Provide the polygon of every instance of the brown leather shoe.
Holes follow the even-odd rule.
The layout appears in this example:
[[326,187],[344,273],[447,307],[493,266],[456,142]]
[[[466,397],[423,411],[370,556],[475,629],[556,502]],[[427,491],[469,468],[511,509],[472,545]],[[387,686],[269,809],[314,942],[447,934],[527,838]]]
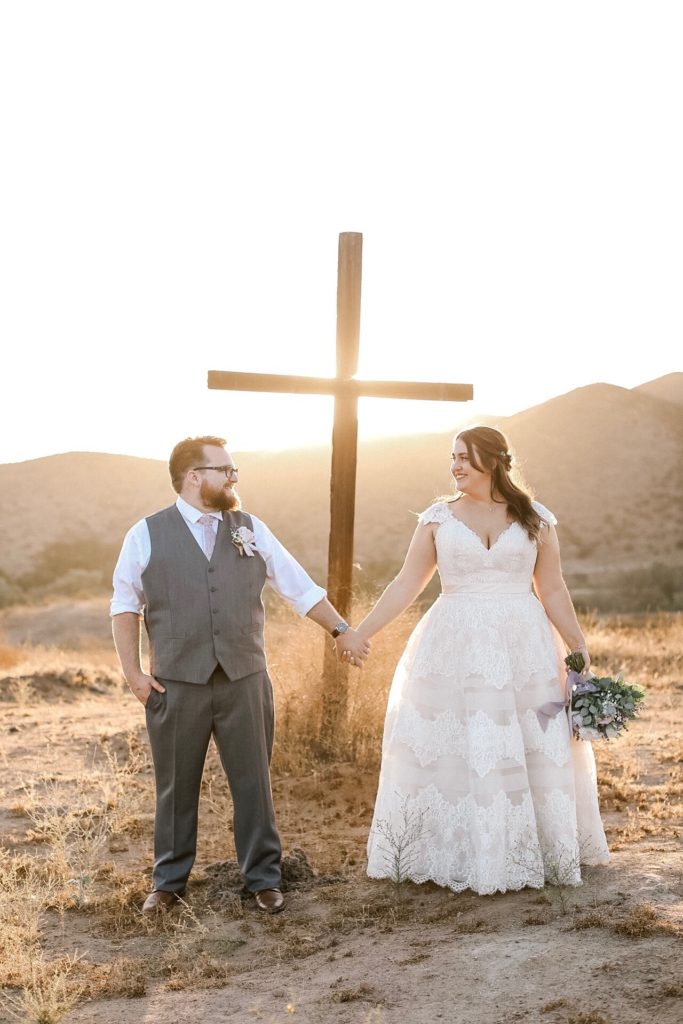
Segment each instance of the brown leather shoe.
[[151,915],[159,912],[168,910],[178,902],[180,894],[173,892],[158,890],[154,890],[147,898],[143,904],[142,913],[147,915]]
[[281,912],[285,907],[285,901],[281,890],[275,888],[258,891],[254,895],[257,908],[269,914],[275,914]]

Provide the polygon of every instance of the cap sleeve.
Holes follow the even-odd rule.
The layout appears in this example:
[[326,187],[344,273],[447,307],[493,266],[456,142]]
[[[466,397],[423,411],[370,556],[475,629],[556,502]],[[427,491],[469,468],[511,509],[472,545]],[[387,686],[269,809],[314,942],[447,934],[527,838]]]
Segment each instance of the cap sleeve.
[[418,525],[422,525],[430,523],[437,523],[442,524],[450,516],[447,502],[441,501],[435,503],[430,506],[418,516]]
[[541,503],[535,500],[530,503],[534,509],[545,523],[553,526],[557,525],[557,519],[553,513]]

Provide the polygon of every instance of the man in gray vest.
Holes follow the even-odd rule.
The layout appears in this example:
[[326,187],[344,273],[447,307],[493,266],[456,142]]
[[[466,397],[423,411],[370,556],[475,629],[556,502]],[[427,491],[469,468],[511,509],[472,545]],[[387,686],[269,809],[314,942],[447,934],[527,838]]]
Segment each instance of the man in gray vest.
[[[171,482],[179,497],[175,504],[137,523],[126,535],[114,575],[114,593],[111,610],[114,641],[126,682],[145,708],[155,772],[156,792],[154,887],[142,909],[146,914],[170,907],[183,893],[195,858],[200,785],[209,741],[213,734],[233,797],[235,846],[241,873],[260,910],[275,914],[284,908],[280,869],[281,847],[273,809],[269,772],[274,728],[273,696],[264,653],[262,588],[267,581],[297,612],[310,618],[334,636],[338,656],[360,667],[370,647],[355,634],[327,600],[326,596],[260,520],[241,511],[234,485],[238,472],[220,437],[187,438],[174,447],[169,463]],[[140,654],[140,622],[143,615],[149,639],[150,675],[142,671]]]

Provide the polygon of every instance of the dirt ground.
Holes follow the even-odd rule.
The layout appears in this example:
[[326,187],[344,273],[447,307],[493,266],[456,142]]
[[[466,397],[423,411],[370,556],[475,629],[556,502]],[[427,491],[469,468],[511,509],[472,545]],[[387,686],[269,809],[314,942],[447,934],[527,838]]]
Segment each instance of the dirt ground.
[[[187,907],[150,924],[138,912],[149,885],[152,849],[153,786],[142,710],[105,669],[78,674],[64,662],[52,671],[36,669],[29,685],[7,672],[0,688],[2,795],[0,834],[6,858],[40,867],[36,879],[53,875],[54,891],[39,912],[36,946],[43,964],[62,965],[78,1002],[62,1018],[75,1024],[294,1021],[316,1024],[424,1024],[437,1021],[477,1024],[651,1024],[678,1024],[683,1018],[683,888],[680,693],[669,690],[648,702],[649,709],[623,744],[599,750],[602,804],[613,857],[609,867],[586,869],[581,888],[551,887],[489,897],[450,893],[435,886],[370,882],[364,875],[364,850],[375,795],[376,771],[330,762],[297,773],[279,772],[273,782],[289,885],[287,911],[274,918],[262,916],[242,894],[231,841],[229,797],[215,751],[211,750],[203,785],[197,865],[187,895]],[[5,938],[4,989],[15,1000],[0,1006],[0,1020],[14,1019],[19,991],[19,946]],[[9,893],[21,915],[33,899],[30,886]]]

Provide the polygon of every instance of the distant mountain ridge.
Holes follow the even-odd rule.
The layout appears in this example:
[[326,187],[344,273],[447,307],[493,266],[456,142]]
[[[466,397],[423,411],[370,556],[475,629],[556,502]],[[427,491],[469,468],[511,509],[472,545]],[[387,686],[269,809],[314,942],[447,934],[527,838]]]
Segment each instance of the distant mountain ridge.
[[675,372],[648,382],[638,386],[637,390],[644,392],[654,397],[666,400],[678,405],[683,405],[683,372]]
[[[630,389],[599,383],[580,388],[509,417],[485,419],[507,434],[528,487],[558,516],[565,569],[577,586],[592,585],[601,574],[649,568],[659,562],[683,568],[683,373],[673,373]],[[84,543],[110,565],[127,529],[138,519],[174,501],[165,462],[118,455],[73,452],[0,467],[0,522],[5,540],[0,557],[0,571],[7,580],[26,579],[37,567],[48,576],[57,553],[62,560]],[[399,568],[419,511],[450,488],[449,459],[452,438],[448,433],[366,441],[359,446],[355,549],[359,582],[384,583]],[[241,496],[246,510],[262,517],[315,577],[324,582],[329,528],[329,448],[239,453]]]

